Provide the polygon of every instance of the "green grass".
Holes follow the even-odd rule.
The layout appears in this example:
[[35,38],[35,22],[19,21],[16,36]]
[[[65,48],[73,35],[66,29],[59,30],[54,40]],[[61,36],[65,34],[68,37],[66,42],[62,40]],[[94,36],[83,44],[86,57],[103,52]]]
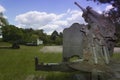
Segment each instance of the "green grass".
[[[25,80],[27,76],[32,75],[38,76],[43,75],[48,75],[52,73],[53,75],[53,72],[47,72],[39,71],[35,71],[34,58],[36,56],[38,56],[40,62],[61,62],[61,55],[59,52],[58,54],[54,53],[44,53],[40,52],[40,48],[43,46],[19,46],[22,48],[18,49],[0,49],[0,80]],[[11,44],[5,43],[0,43],[0,45],[10,46],[9,45]]]
[[3,46],[8,46],[8,47],[12,45],[9,43],[4,42],[0,42],[0,47]]
[[120,53],[115,53],[112,58],[115,62],[120,63]]
[[[0,80],[24,80],[30,75],[34,75],[37,79],[40,76],[46,76],[46,80],[73,80],[72,77],[72,76],[74,73],[69,74],[71,73],[54,72],[49,72],[39,71],[35,71],[34,58],[36,56],[38,56],[39,60],[39,62],[53,62],[51,63],[56,62],[61,62],[62,56],[62,54],[60,53],[44,53],[40,52],[40,49],[44,46],[19,46],[22,48],[18,49],[0,49]],[[6,43],[0,42],[0,46],[11,46],[11,44],[10,43]],[[120,60],[120,54],[116,54],[112,57],[115,59]]]

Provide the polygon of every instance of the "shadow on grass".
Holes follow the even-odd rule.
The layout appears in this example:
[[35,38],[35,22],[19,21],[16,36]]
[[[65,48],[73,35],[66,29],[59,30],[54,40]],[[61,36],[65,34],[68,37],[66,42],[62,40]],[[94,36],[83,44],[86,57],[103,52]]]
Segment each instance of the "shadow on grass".
[[4,46],[5,47],[0,47],[0,49],[12,49],[12,47],[8,47]]
[[0,49],[19,49],[21,47],[0,47]]
[[33,80],[88,80],[92,79],[90,78],[90,74],[88,73],[83,73],[85,72],[81,73],[69,72],[66,73],[64,72],[49,72],[51,73],[45,76],[35,76]]

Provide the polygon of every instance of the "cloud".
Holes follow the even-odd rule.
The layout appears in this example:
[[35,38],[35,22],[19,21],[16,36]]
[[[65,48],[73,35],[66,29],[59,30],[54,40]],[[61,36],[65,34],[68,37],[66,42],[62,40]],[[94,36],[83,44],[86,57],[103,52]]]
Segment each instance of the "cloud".
[[102,14],[102,10],[100,6],[96,6],[98,7],[95,7],[95,10],[93,7],[93,11],[94,10],[100,14]]
[[6,10],[1,4],[0,6],[0,13],[3,12],[7,11]]
[[68,13],[69,17],[67,17],[66,21],[67,19],[68,23],[72,23],[76,22],[80,23],[84,23],[84,21],[82,17],[82,12],[77,10],[72,10]]
[[114,7],[111,5],[107,5],[109,6],[106,6],[105,10],[108,11]]
[[55,30],[57,30],[59,32],[63,30],[63,29],[68,27],[74,23],[74,22],[85,23],[82,17],[81,18],[82,13],[81,11],[68,9],[65,13],[58,14],[52,13],[42,12],[34,11],[30,11],[16,16],[15,20],[18,24],[16,25],[23,28],[28,28],[39,29],[43,29],[46,33],[50,34]]

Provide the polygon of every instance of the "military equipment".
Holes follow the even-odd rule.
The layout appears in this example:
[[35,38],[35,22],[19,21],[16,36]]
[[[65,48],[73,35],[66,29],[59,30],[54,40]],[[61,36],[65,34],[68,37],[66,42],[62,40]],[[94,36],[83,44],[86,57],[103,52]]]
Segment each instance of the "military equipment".
[[78,6],[83,12],[87,12],[85,11],[87,10],[82,7],[76,2],[73,3]]
[[[77,71],[90,73],[91,77],[90,80],[108,80],[108,76],[110,80],[111,76],[113,75],[115,71],[112,71],[112,68],[108,65],[110,65],[110,55],[114,54],[113,53],[114,46],[115,42],[115,28],[114,24],[109,18],[104,16],[93,10],[92,9],[92,8],[88,6],[86,9],[82,8],[76,1],[75,3],[83,12],[83,17],[88,24],[89,25],[86,25],[75,23],[69,28],[64,29],[63,34],[63,59],[61,63],[38,63],[38,59],[36,56],[35,61],[35,68],[36,70],[47,71],[56,71],[69,72],[73,72]],[[79,57],[78,58],[78,59],[74,61],[70,61],[71,58],[75,56]],[[104,73],[104,76],[107,76],[107,78],[104,78],[103,75]]]
[[116,38],[115,34],[116,34],[114,23],[111,21],[109,17],[104,16],[104,15],[99,13],[95,11],[90,7],[89,6],[85,9],[80,6],[76,1],[75,3],[83,12],[83,16],[85,20],[91,27],[91,29],[90,29],[92,33],[95,37],[95,38],[99,40],[100,45],[101,45],[104,47],[102,48],[105,55],[105,59],[107,64],[109,63],[109,56],[112,56],[115,43]]

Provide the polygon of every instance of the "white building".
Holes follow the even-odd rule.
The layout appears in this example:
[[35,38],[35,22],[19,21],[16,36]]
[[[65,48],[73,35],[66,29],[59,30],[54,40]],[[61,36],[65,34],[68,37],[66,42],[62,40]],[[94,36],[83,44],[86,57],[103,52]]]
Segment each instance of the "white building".
[[39,39],[37,39],[34,41],[26,43],[27,46],[38,46],[43,44],[43,41]]
[[43,44],[43,41],[39,39],[37,39],[37,45],[39,45]]

